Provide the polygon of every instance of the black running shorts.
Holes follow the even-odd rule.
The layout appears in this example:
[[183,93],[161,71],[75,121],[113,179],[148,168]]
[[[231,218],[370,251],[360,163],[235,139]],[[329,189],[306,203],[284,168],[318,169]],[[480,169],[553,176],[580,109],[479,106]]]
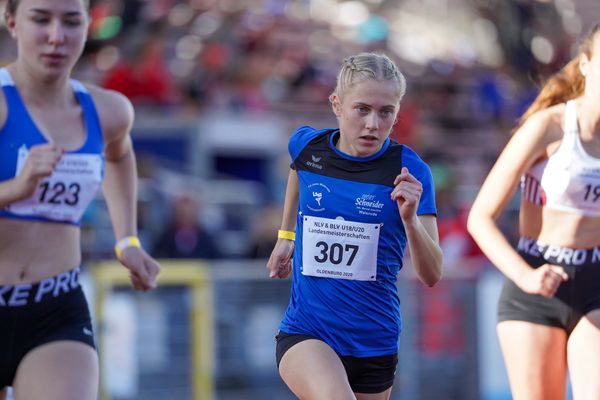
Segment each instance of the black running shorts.
[[20,362],[28,352],[37,347],[54,341],[71,340],[87,344],[95,348],[94,337],[88,305],[78,279],[80,271],[78,268],[32,284],[6,285],[0,287],[0,390],[6,386],[11,386]]
[[531,239],[521,237],[517,251],[532,267],[536,268],[547,263],[562,266],[570,278],[565,282],[561,283],[554,297],[549,298],[539,295],[525,293],[514,283],[507,279],[501,293],[498,310],[498,321],[516,320],[525,321],[561,328],[570,334],[580,319],[591,311],[600,308],[600,248],[580,249],[544,245]]
[[[373,357],[364,357],[340,356],[339,357],[343,364],[352,390],[356,393],[380,393],[392,387],[398,361],[398,353],[393,354]],[[297,334],[288,334],[284,332],[280,332],[276,337],[277,344],[276,351],[276,359],[278,368],[284,354],[293,346],[303,341],[310,339],[321,340],[307,335]]]

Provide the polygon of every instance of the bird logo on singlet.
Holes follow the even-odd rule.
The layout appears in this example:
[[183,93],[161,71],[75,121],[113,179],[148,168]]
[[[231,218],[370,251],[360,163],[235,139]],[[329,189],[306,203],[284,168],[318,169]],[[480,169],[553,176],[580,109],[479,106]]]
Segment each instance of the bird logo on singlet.
[[321,206],[321,203],[320,203],[323,196],[322,192],[315,192],[313,191],[312,193],[313,197],[319,206]]
[[307,195],[309,195],[308,200],[306,207],[312,211],[319,212],[324,211],[326,207],[327,201],[327,197],[331,192],[330,188],[326,185],[319,182],[315,182],[308,185],[308,191]]

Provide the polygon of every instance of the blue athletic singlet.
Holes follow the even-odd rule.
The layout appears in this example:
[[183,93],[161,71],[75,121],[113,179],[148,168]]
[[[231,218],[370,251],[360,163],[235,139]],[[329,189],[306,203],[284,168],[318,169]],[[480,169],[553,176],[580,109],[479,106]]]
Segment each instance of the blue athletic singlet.
[[[57,222],[79,225],[82,215],[100,187],[104,171],[103,140],[99,118],[91,95],[79,81],[71,80],[72,87],[82,109],[86,132],[86,140],[82,147],[74,151],[65,152],[52,175],[42,180],[36,191],[31,197],[11,204],[0,210],[0,217]],[[12,179],[20,172],[32,146],[48,143],[30,116],[20,95],[7,69],[3,68],[0,72],[0,81],[7,106],[7,119],[0,131],[0,181]]]
[[407,240],[396,202],[390,199],[394,180],[404,166],[423,184],[423,190],[417,214],[436,214],[433,181],[429,167],[408,147],[387,139],[379,153],[363,158],[353,157],[339,151],[335,146],[340,130],[316,130],[310,127],[302,127],[295,132],[288,143],[293,167],[297,172],[300,187],[293,267],[293,278],[290,303],[279,329],[289,334],[306,334],[322,339],[341,356],[368,357],[397,353],[399,334],[401,330],[400,305],[396,287],[397,274],[402,266],[402,260]]

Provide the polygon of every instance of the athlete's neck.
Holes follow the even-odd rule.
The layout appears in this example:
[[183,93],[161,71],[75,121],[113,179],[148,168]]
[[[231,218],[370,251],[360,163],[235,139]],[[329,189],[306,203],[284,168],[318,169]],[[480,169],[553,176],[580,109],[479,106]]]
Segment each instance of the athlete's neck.
[[18,90],[20,95],[28,104],[41,106],[60,107],[67,107],[73,104],[74,98],[69,82],[68,76],[60,79],[46,80],[39,79],[33,74],[29,73],[27,67],[23,67],[15,63],[6,67],[13,81]]

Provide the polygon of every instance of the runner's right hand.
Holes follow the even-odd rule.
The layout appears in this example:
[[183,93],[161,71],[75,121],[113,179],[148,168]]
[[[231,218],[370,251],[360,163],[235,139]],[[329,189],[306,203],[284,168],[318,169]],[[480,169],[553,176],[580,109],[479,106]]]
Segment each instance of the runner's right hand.
[[24,165],[19,174],[15,179],[18,185],[20,196],[22,198],[26,198],[33,195],[38,185],[42,179],[52,174],[64,152],[63,150],[54,144],[43,144],[31,147]]
[[291,274],[292,266],[292,258],[294,246],[294,241],[279,238],[273,250],[267,263],[267,268],[269,271],[269,278],[287,278]]
[[537,268],[529,270],[521,275],[516,283],[523,291],[532,294],[538,294],[548,298],[553,297],[561,284],[569,279],[569,277],[563,268],[560,266],[549,264],[545,264]]

